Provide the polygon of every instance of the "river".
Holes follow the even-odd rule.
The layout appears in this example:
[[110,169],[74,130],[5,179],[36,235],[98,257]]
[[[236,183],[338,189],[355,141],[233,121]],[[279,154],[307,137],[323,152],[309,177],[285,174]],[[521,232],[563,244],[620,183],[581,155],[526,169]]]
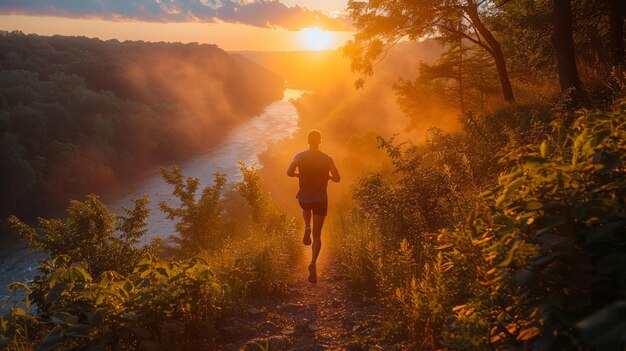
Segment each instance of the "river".
[[[256,163],[261,168],[258,155],[277,142],[290,137],[297,131],[299,118],[295,107],[290,101],[299,98],[302,92],[298,90],[286,89],[282,100],[276,101],[267,106],[262,113],[232,130],[221,143],[204,153],[187,160],[182,160],[177,163],[183,170],[184,175],[200,179],[200,188],[213,183],[213,173],[218,172],[225,174],[228,182],[236,182],[242,179],[237,161],[240,160],[249,165]],[[158,169],[155,169],[150,177],[132,185],[129,192],[106,203],[110,209],[118,209],[122,207],[132,207],[133,200],[148,194],[151,214],[147,221],[147,233],[143,238],[145,244],[155,237],[165,238],[174,233],[174,225],[159,208],[158,203],[164,201],[175,204],[171,194],[172,188],[160,176]],[[38,260],[43,256],[40,252],[29,250],[25,243],[0,249],[0,311],[2,311],[1,304],[8,296],[7,284],[15,281],[24,282],[33,277],[37,272]]]

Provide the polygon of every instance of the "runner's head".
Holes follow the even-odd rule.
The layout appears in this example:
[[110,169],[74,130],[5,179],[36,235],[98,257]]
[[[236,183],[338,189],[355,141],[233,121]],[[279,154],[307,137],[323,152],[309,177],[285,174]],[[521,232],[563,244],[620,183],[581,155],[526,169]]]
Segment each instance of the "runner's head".
[[307,138],[308,142],[309,145],[314,146],[318,146],[321,142],[321,133],[317,130],[311,130],[308,134]]

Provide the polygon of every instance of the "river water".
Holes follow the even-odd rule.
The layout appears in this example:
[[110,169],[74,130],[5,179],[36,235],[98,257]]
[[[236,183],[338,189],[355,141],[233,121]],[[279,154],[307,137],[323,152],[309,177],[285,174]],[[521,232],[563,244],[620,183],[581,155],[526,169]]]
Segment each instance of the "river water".
[[[252,118],[247,122],[230,131],[221,143],[204,153],[187,160],[183,160],[177,163],[182,169],[185,176],[191,176],[200,179],[200,189],[213,183],[213,173],[218,172],[225,174],[228,182],[236,182],[242,179],[237,161],[240,160],[249,165],[256,163],[261,168],[257,155],[266,150],[274,143],[290,137],[297,131],[299,118],[295,107],[290,101],[299,98],[302,92],[297,90],[286,89],[282,100],[276,101],[267,106],[261,114]],[[165,201],[171,205],[177,204],[171,194],[172,188],[162,178],[156,168],[150,177],[131,186],[131,191],[117,199],[107,202],[109,209],[118,209],[122,207],[132,207],[133,200],[148,194],[151,214],[147,221],[147,233],[143,238],[145,244],[155,237],[165,238],[174,233],[174,226],[159,209],[158,202]],[[0,249],[0,312],[2,303],[9,295],[6,285],[15,281],[24,282],[35,275],[38,260],[43,256],[40,252],[29,250],[25,244],[19,244],[11,247]]]

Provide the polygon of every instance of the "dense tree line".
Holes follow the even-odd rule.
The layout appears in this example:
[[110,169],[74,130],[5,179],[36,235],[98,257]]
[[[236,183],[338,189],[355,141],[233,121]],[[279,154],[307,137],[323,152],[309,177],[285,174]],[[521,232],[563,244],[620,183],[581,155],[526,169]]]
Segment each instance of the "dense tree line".
[[[605,92],[624,82],[624,20],[626,16],[626,7],[622,1],[604,0],[575,1],[565,0],[517,1],[513,0],[491,1],[459,0],[441,2],[415,1],[354,1],[349,2],[349,9],[357,29],[354,39],[348,42],[344,50],[351,60],[353,70],[361,75],[356,86],[362,85],[366,77],[374,74],[373,66],[385,57],[390,48],[403,39],[418,40],[427,37],[434,38],[448,45],[450,51],[440,68],[448,68],[441,77],[451,74],[459,96],[459,100],[463,101],[465,91],[471,93],[471,89],[464,89],[464,80],[472,86],[472,78],[463,79],[463,71],[476,70],[472,65],[481,60],[482,70],[489,69],[499,82],[501,96],[507,102],[516,102],[516,96],[533,77],[535,83],[546,78],[557,77],[562,92],[569,91],[575,103],[580,103],[581,95],[604,98],[612,93]],[[474,54],[464,57],[467,52],[458,49],[460,45],[473,50]]]
[[5,218],[11,213],[27,218],[65,207],[68,199],[80,197],[89,192],[105,193],[137,177],[155,165],[191,154],[216,143],[228,128],[260,112],[265,105],[282,96],[283,79],[242,57],[230,55],[213,45],[108,41],[76,37],[26,35],[20,32],[0,32],[0,191],[3,195],[0,201],[0,216]]

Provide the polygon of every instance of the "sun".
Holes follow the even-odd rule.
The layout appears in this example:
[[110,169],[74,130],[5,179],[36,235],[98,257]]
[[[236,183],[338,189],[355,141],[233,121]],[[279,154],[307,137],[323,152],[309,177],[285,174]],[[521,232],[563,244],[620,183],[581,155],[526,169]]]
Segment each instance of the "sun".
[[332,33],[321,29],[317,27],[310,28],[306,28],[299,31],[300,38],[303,48],[307,50],[311,50],[315,51],[332,49],[331,48],[334,38]]

